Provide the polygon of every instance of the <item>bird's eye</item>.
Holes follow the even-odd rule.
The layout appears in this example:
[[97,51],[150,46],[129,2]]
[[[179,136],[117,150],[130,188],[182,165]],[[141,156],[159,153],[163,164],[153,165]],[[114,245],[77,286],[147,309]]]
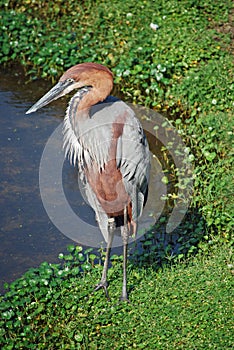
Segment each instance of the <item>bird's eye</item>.
[[67,82],[72,83],[74,82],[74,79],[70,78],[69,79],[68,77]]

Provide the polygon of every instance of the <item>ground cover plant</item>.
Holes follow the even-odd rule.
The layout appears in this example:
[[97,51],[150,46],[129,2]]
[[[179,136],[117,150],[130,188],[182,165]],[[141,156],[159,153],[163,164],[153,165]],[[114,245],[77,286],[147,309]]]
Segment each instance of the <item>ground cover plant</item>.
[[83,252],[81,247],[68,246],[68,255],[60,255],[65,264],[52,264],[44,263],[37,269],[30,270],[18,280],[11,284],[9,292],[0,298],[0,308],[2,316],[0,322],[1,349],[138,349],[231,349],[234,341],[233,326],[233,310],[230,305],[233,294],[233,267],[231,247],[214,245],[207,254],[202,253],[195,257],[176,266],[164,266],[160,268],[156,265],[147,265],[147,260],[144,268],[130,262],[128,268],[129,282],[132,288],[130,303],[119,303],[118,298],[121,292],[121,261],[116,257],[112,258],[113,266],[110,270],[110,289],[111,301],[107,302],[102,291],[92,294],[92,287],[100,277],[101,271],[101,265],[93,263],[96,258],[92,252]]
[[154,234],[161,231],[166,219],[162,217],[155,228],[151,229],[143,240],[141,251],[132,251],[129,268],[130,283],[133,287],[131,294],[131,304],[117,304],[121,277],[120,272],[121,258],[113,257],[113,266],[110,270],[112,302],[108,304],[101,292],[90,296],[92,287],[100,277],[100,258],[91,253],[84,254],[80,248],[69,247],[69,254],[61,257],[64,263],[60,265],[43,264],[37,269],[31,270],[10,286],[9,292],[1,298],[0,342],[4,349],[103,349],[145,348],[150,349],[227,349],[232,347],[233,339],[231,300],[233,271],[232,253],[234,213],[233,186],[233,135],[234,123],[232,110],[234,105],[233,92],[233,18],[232,0],[223,2],[182,0],[159,1],[77,1],[19,1],[1,0],[0,23],[0,63],[3,67],[16,62],[23,66],[28,79],[44,78],[54,82],[65,69],[79,62],[94,61],[109,66],[114,72],[119,94],[123,94],[125,100],[150,107],[166,115],[179,132],[194,160],[194,190],[192,203],[185,220],[179,228],[180,249],[174,250],[173,244],[164,245],[164,232],[160,239]]

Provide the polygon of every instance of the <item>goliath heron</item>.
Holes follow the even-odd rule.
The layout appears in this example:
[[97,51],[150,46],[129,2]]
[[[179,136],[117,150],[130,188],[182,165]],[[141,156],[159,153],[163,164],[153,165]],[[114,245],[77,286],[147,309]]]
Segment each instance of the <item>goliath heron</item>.
[[100,64],[87,62],[75,65],[64,73],[57,84],[26,112],[28,114],[36,111],[56,99],[70,92],[74,89],[78,89],[69,102],[64,121],[64,144],[65,152],[70,158],[71,162],[78,165],[79,176],[84,186],[89,205],[94,209],[99,227],[107,243],[106,254],[102,276],[99,284],[95,286],[95,290],[103,288],[108,299],[108,290],[107,273],[113,237],[117,227],[119,226],[123,243],[123,280],[121,300],[128,300],[126,267],[127,263],[127,248],[129,235],[137,232],[137,221],[141,214],[147,199],[148,186],[150,167],[150,155],[147,141],[140,123],[131,108],[122,101],[109,95],[113,87],[113,74],[108,68]]

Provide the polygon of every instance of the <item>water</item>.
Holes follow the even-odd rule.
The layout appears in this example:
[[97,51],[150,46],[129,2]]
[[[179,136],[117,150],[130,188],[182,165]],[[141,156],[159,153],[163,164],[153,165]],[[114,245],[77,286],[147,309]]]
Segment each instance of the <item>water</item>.
[[59,252],[66,251],[66,245],[73,243],[55,228],[50,221],[44,209],[40,198],[38,173],[41,156],[44,146],[50,134],[61,121],[63,113],[61,106],[54,104],[48,113],[42,110],[39,116],[26,116],[25,112],[43,93],[47,89],[42,81],[25,84],[24,74],[18,73],[0,72],[0,150],[1,154],[0,161],[0,202],[1,206],[0,223],[0,291],[2,291],[4,282],[9,282],[21,276],[28,268],[38,266],[42,261],[56,262]]
[[[4,291],[3,286],[5,282],[10,282],[21,276],[28,268],[35,267],[45,260],[51,263],[58,262],[58,254],[66,251],[66,245],[75,243],[57,229],[50,220],[42,204],[39,187],[39,166],[43,150],[49,137],[55,129],[62,121],[68,99],[61,99],[41,110],[38,114],[25,115],[26,111],[50,88],[49,84],[41,80],[27,83],[23,73],[14,71],[0,73],[0,146],[1,151],[0,164],[1,168],[0,177],[0,201],[1,205],[0,222],[0,293]],[[77,181],[77,171],[66,162],[64,168],[64,189],[72,207],[79,207],[83,214],[95,223],[94,215],[91,209],[87,206],[79,192]],[[155,189],[158,197],[162,188],[156,184],[160,182],[160,175],[152,185],[154,189],[150,190],[151,196],[148,201],[148,211],[155,207]],[[157,174],[158,162],[153,164],[153,172]],[[156,144],[154,139],[151,144]]]

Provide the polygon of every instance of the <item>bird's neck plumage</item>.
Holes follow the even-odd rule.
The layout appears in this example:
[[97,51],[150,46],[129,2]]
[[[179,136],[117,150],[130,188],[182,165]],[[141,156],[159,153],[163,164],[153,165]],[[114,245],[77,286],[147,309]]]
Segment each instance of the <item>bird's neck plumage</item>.
[[[104,101],[107,98],[111,91],[113,87],[113,79],[110,79],[109,75],[106,74],[108,73],[98,71],[93,77],[89,80],[85,82],[86,86],[88,86],[88,92],[82,95],[76,110],[80,111],[89,109],[93,106],[100,102]],[[82,88],[81,90],[85,89],[86,88]]]
[[[76,116],[81,119],[82,118],[88,118],[89,106],[87,106],[87,103],[83,103],[83,108],[82,106],[82,102],[87,100],[84,98],[86,98],[86,96],[91,93],[90,92],[91,88],[89,87],[84,87],[76,92],[76,93],[71,99],[69,102],[69,104],[66,112],[72,123],[72,119],[74,121],[75,116]],[[79,113],[79,117],[78,115]]]
[[[65,151],[65,155],[69,158],[71,163],[75,165],[76,162],[82,161],[81,155],[82,151],[81,146],[78,140],[77,135],[80,133],[75,129],[79,126],[76,122],[76,118],[79,105],[85,95],[89,92],[90,88],[88,87],[84,87],[77,92],[71,99],[67,108],[64,120],[63,133],[64,135],[63,140],[64,138],[63,146]],[[87,109],[80,112],[80,118],[88,118],[88,111]]]
[[105,78],[105,73],[101,72],[101,75],[96,76],[95,80],[89,82],[89,84],[78,90],[76,94],[72,97],[67,108],[65,117],[64,122],[64,145],[65,153],[69,156],[71,163],[75,164],[77,160],[82,166],[83,161],[82,158],[82,146],[80,142],[80,125],[86,120],[92,118],[90,111],[91,107],[103,101],[107,98],[111,91],[113,87],[113,80]]

